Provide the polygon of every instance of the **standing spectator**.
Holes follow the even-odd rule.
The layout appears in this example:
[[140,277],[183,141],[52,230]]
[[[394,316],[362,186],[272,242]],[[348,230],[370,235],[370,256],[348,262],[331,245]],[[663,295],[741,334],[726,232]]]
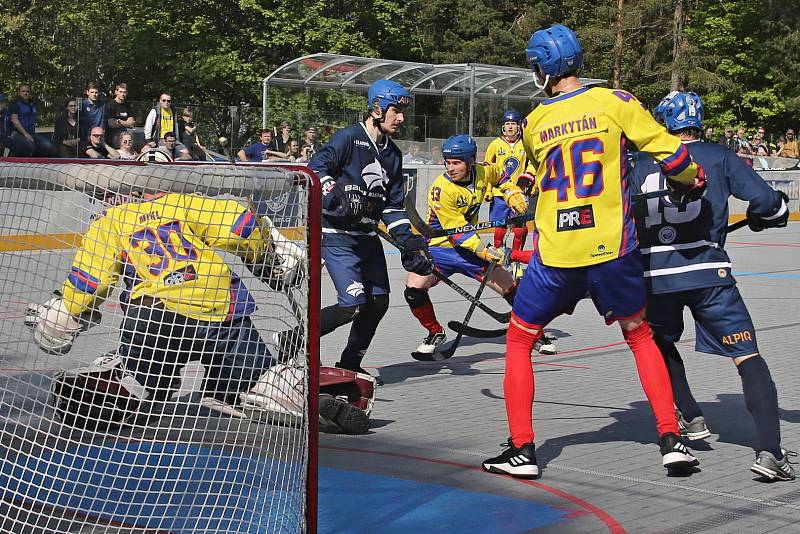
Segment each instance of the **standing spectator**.
[[305,131],[305,138],[303,142],[303,146],[309,146],[312,156],[322,148],[322,146],[317,140],[317,128],[313,125],[308,125]]
[[112,147],[106,143],[105,138],[104,129],[99,126],[95,126],[90,132],[88,140],[80,139],[79,144],[79,157],[95,159],[119,159],[119,153]]
[[296,161],[302,162],[306,162],[311,160],[312,154],[312,146],[304,144],[300,150],[300,155]]
[[288,155],[288,147],[293,137],[290,135],[293,129],[290,123],[286,121],[281,121],[279,131],[275,139],[275,146],[277,151]]
[[114,99],[107,103],[106,108],[107,125],[106,136],[112,146],[119,149],[121,146],[121,133],[135,126],[135,120],[131,110],[131,104],[126,100],[128,91],[126,83],[118,83],[115,88],[115,94]]
[[5,157],[5,146],[6,140],[9,134],[8,114],[6,97],[5,93],[0,93],[0,157]]
[[260,131],[259,142],[250,145],[243,148],[238,151],[238,156],[241,161],[251,161],[255,162],[266,161],[270,156],[283,158],[285,154],[278,152],[275,148],[273,134],[270,129],[265,128]]
[[170,94],[166,93],[162,93],[157,104],[149,113],[145,121],[144,130],[145,140],[150,147],[156,148],[160,145],[163,146],[163,140],[166,133],[171,131],[177,139],[179,135],[178,123],[171,105],[172,101]]
[[299,150],[299,141],[296,139],[291,139],[288,146],[286,154],[287,158],[290,162],[296,162],[305,161],[300,157]]
[[169,154],[173,161],[182,160],[187,160],[191,159],[188,150],[177,143],[177,138],[173,132],[168,131],[164,136],[164,145],[162,149]]
[[86,98],[81,102],[78,117],[79,139],[86,140],[88,135],[94,128],[99,127],[105,131],[106,126],[105,115],[105,104],[100,99],[100,86],[98,82],[92,81],[87,84],[86,91]]
[[78,157],[78,147],[79,143],[78,134],[78,119],[77,112],[78,108],[76,99],[70,99],[66,105],[65,111],[56,121],[54,126],[53,145],[61,157],[72,158]]
[[[771,156],[771,150],[763,137],[762,133],[757,133],[754,137],[751,147],[752,149],[753,155],[760,156]],[[763,132],[763,127],[758,131]]]
[[182,109],[182,117],[179,124],[180,140],[188,153],[191,160],[200,161],[206,161],[206,155],[204,148],[200,142],[196,124],[193,118],[193,111],[189,108]]
[[709,126],[704,130],[704,135],[702,141],[710,143],[714,143],[714,130],[713,126]]
[[403,164],[425,164],[429,162],[420,152],[420,147],[417,143],[413,143],[409,145],[409,152],[403,156]]
[[797,140],[796,141],[794,130],[790,128],[786,130],[785,138],[786,136],[786,141],[778,155],[782,157],[791,158],[800,158],[800,151]]
[[432,165],[444,164],[444,161],[440,145],[436,144],[431,146],[430,155],[430,161]]
[[8,109],[10,132],[8,139],[8,144],[11,156],[25,157],[38,156],[52,156],[57,155],[51,143],[44,135],[36,134],[36,126],[38,115],[38,111],[32,96],[31,85],[24,83],[19,85],[19,95],[16,100],[9,105]]
[[130,132],[126,131],[122,131],[119,137],[120,148],[118,150],[119,158],[125,160],[135,160],[137,157],[137,153],[134,151],[133,138]]
[[718,143],[736,152],[737,146],[737,141],[733,133],[733,129],[730,127],[725,127],[724,136],[719,139]]

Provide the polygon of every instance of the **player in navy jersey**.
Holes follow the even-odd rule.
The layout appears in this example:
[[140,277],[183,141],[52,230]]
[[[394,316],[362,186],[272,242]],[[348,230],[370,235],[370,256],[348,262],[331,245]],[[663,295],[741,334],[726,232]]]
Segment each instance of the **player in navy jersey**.
[[425,239],[413,235],[403,207],[405,193],[402,172],[402,152],[390,138],[397,133],[404,119],[404,111],[411,102],[411,94],[398,83],[388,80],[378,80],[368,90],[368,109],[364,120],[338,131],[325,146],[312,156],[309,167],[320,176],[323,191],[322,254],[338,295],[338,303],[324,308],[321,314],[321,335],[326,335],[342,325],[352,322],[349,338],[337,367],[365,373],[360,364],[382,318],[388,309],[389,280],[383,247],[373,227],[383,220],[389,233],[405,245],[405,251],[401,257],[403,268],[424,276],[433,271]]
[[[701,411],[689,388],[682,359],[675,346],[683,331],[683,308],[689,308],[695,320],[697,351],[725,356],[732,359],[741,377],[746,406],[756,425],[760,450],[751,470],[768,480],[791,480],[796,476],[780,444],[777,393],[768,368],[757,347],[754,326],[731,273],[731,262],[724,248],[728,218],[728,197],[749,201],[747,216],[750,228],[755,231],[786,225],[789,214],[785,195],[772,189],[731,150],[722,145],[700,142],[704,113],[701,99],[697,94],[673,91],[664,98],[655,110],[656,118],[684,143],[693,159],[703,166],[707,177],[707,189],[703,198],[684,204],[673,203],[668,197],[653,198],[639,203],[636,208],[637,229],[648,291],[648,309],[647,316],[670,373],[682,434],[690,439],[700,439],[710,435]],[[649,155],[634,154],[634,181],[644,193],[665,189],[665,178]]]

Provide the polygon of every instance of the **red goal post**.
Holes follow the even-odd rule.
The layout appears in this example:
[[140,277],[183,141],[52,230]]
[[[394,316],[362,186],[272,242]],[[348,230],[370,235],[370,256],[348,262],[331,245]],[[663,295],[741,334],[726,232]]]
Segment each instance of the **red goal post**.
[[[305,166],[274,164],[172,164],[84,160],[0,159],[0,450],[0,531],[12,532],[43,525],[54,531],[75,531],[76,525],[113,525],[115,532],[212,532],[316,532],[321,244],[321,197],[318,178]],[[154,409],[155,401],[129,425],[105,430],[72,429],[53,409],[53,378],[68,370],[85,366],[119,347],[125,319],[124,274],[101,307],[102,321],[77,336],[68,354],[47,354],[37,347],[25,322],[28,305],[45,303],[62,284],[89,225],[111,207],[126,203],[141,203],[157,193],[198,194],[217,199],[233,200],[258,212],[277,232],[272,237],[299,252],[292,284],[276,284],[253,276],[239,258],[229,251],[218,252],[251,295],[256,307],[248,318],[264,345],[275,356],[281,349],[279,332],[302,331],[302,338],[291,345],[292,367],[303,376],[300,386],[303,400],[296,413],[264,416],[260,421],[245,412],[242,417],[207,409],[201,388],[209,369],[191,356],[175,378],[174,392]]]

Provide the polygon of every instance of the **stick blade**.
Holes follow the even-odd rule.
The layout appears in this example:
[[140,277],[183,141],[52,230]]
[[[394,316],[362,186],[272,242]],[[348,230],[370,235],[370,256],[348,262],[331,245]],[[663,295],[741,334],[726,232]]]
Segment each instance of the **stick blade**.
[[431,354],[431,353],[412,352],[411,354],[412,358],[418,361],[429,362],[441,361],[452,357],[454,351],[448,354],[438,351]]
[[448,324],[449,328],[459,334],[470,337],[487,339],[505,336],[508,329],[506,328],[487,330],[473,327],[458,321],[449,321]]

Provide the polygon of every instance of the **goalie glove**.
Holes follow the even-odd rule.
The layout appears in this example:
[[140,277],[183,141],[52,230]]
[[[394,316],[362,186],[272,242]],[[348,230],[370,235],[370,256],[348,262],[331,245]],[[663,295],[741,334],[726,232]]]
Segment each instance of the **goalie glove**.
[[100,312],[89,310],[76,317],[69,314],[63,300],[60,296],[56,296],[44,304],[29,304],[25,316],[25,325],[33,330],[33,341],[47,354],[64,354],[70,351],[76,337],[82,332],[99,323],[102,318]]
[[492,246],[487,246],[477,251],[476,255],[482,259],[488,262],[497,262],[502,263],[505,258],[505,251],[501,248],[496,248]]
[[754,232],[760,232],[767,228],[781,228],[787,225],[789,214],[788,204],[789,200],[788,195],[782,191],[778,191],[782,199],[778,211],[770,218],[765,218],[752,213],[752,208],[748,206],[746,216],[750,230]]
[[505,201],[512,210],[518,214],[523,214],[527,211],[528,205],[528,199],[519,187],[515,186],[510,186],[503,191]]
[[703,169],[699,164],[695,162],[698,170],[693,182],[689,184],[682,183],[667,177],[666,184],[669,192],[668,195],[670,200],[673,204],[684,205],[701,198],[706,190],[707,185],[707,181],[705,173]]

